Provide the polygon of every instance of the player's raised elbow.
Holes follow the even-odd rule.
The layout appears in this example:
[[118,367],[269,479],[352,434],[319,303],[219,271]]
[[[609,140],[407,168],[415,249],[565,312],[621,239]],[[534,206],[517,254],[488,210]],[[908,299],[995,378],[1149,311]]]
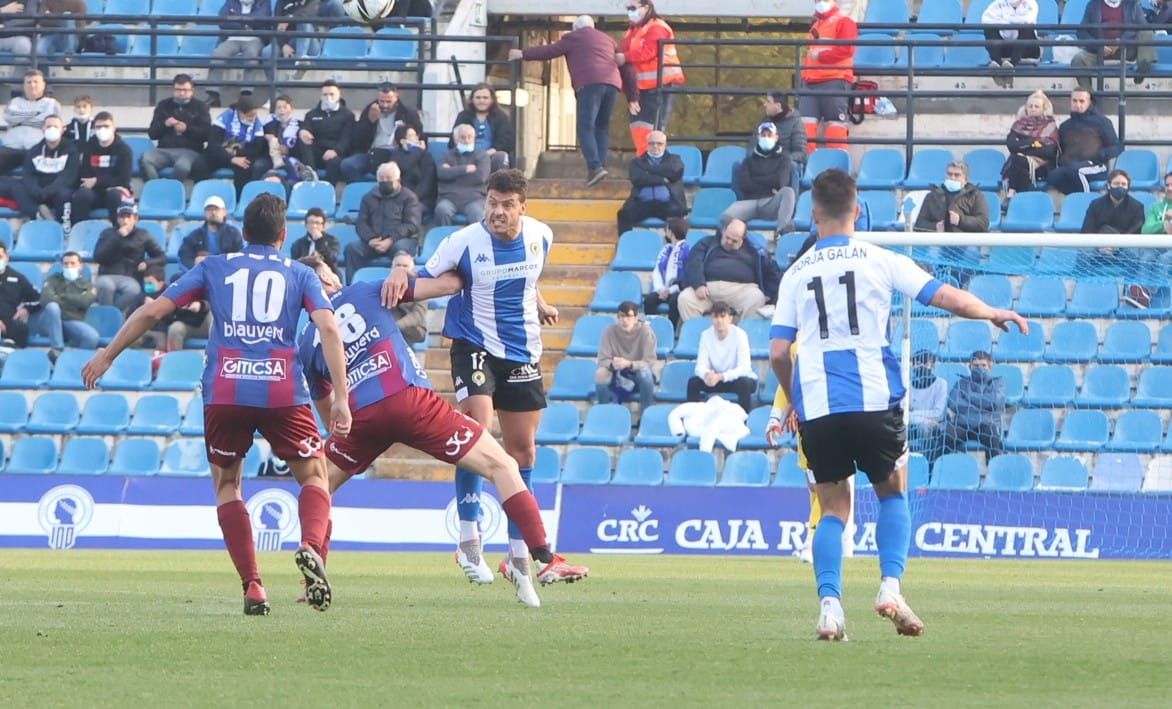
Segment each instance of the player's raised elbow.
[[340,331],[333,311],[326,308],[320,308],[310,313],[310,318],[313,323],[318,329],[323,341],[335,339],[340,340]]

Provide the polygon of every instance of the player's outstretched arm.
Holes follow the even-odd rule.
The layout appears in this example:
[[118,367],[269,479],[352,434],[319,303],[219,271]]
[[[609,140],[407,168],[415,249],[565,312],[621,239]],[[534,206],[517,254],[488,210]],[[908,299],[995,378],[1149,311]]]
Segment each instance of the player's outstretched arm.
[[319,308],[311,313],[311,321],[317,326],[321,339],[322,350],[330,375],[333,392],[329,421],[331,434],[344,436],[349,433],[351,426],[351,415],[348,398],[349,394],[346,366],[346,360],[342,341],[333,311],[323,308]]
[[88,389],[95,388],[100,377],[109,369],[113,362],[121,352],[136,342],[159,322],[174,312],[177,304],[168,297],[159,297],[135,310],[124,323],[107,347],[98,349],[95,354],[83,368],[82,372],[83,382]]
[[987,320],[1003,331],[1007,331],[1009,322],[1017,325],[1023,334],[1028,334],[1029,326],[1027,321],[1013,310],[999,309],[991,307],[975,296],[968,292],[949,285],[943,285],[934,295],[930,304],[948,311],[960,316],[977,320]]
[[402,269],[395,269],[383,282],[381,296],[384,307],[393,308],[403,302],[416,302],[432,298],[453,295],[463,287],[462,279],[455,272],[447,272],[433,278],[412,278]]

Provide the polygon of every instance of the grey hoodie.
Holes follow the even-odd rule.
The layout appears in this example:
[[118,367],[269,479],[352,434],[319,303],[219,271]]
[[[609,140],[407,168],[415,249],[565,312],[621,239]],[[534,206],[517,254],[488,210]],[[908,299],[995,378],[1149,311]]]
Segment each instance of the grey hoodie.
[[42,126],[47,117],[61,114],[61,108],[56,99],[48,96],[32,101],[22,95],[11,99],[3,111],[3,117],[8,127],[4,137],[4,146],[12,148],[29,150],[43,139]]

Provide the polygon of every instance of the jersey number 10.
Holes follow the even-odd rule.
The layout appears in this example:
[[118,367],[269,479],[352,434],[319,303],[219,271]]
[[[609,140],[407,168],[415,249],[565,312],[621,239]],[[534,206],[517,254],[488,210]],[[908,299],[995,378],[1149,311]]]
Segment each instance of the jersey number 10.
[[224,284],[232,286],[232,301],[231,318],[235,323],[248,320],[248,305],[251,304],[252,319],[258,323],[271,323],[279,318],[283,309],[286,292],[286,281],[283,273],[276,271],[261,271],[257,273],[250,290],[249,279],[252,272],[246,268],[240,268],[224,279]]
[[[839,283],[845,286],[847,298],[847,314],[849,327],[851,335],[857,336],[859,332],[856,298],[855,275],[854,271],[847,271],[838,279]],[[821,339],[828,339],[830,335],[829,331],[828,316],[822,281],[822,277],[815,277],[807,284],[807,289],[813,292],[818,310],[819,331]]]

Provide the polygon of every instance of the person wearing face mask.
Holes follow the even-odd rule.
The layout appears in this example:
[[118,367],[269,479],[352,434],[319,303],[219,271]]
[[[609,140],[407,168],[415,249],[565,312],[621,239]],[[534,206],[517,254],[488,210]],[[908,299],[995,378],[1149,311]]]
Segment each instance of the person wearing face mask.
[[966,442],[975,440],[984,448],[989,459],[1003,453],[1003,421],[1005,410],[1005,385],[1003,379],[991,376],[992,358],[988,352],[974,351],[970,361],[970,375],[958,379],[949,394],[947,410],[949,421],[945,431],[945,453],[964,452]]
[[1107,177],[1107,186],[1105,194],[1091,202],[1084,217],[1081,233],[1089,234],[1140,234],[1143,227],[1145,217],[1143,204],[1129,194],[1130,178],[1127,172],[1119,168],[1110,172]]
[[193,98],[195,91],[193,80],[189,74],[179,74],[174,77],[172,86],[173,96],[159,102],[155,107],[147,134],[158,146],[142,154],[141,163],[144,180],[158,179],[160,170],[171,167],[173,179],[186,180],[190,174],[194,163],[204,149],[211,129],[211,120],[208,107],[203,101]]
[[[271,0],[225,0],[219,12],[221,34],[219,44],[212,50],[212,60],[207,79],[210,86],[222,82],[227,67],[251,67],[244,72],[250,81],[260,82],[264,77],[264,73],[252,60],[259,58],[267,40],[260,36],[232,33],[247,30],[273,30]],[[208,106],[217,107],[221,105],[220,92],[208,89]]]
[[95,205],[104,206],[108,211],[112,223],[119,204],[133,196],[130,185],[133,166],[133,151],[117,134],[114,119],[110,113],[103,111],[94,116],[94,135],[82,149],[79,187],[72,197],[72,219],[75,223],[88,219]]
[[40,298],[41,310],[30,319],[30,328],[41,333],[49,339],[51,351],[60,352],[66,345],[83,349],[96,349],[99,344],[99,332],[85,320],[87,311],[96,298],[96,289],[83,267],[81,257],[77,252],[69,251],[62,256],[60,269],[50,274],[45,281]]
[[1047,179],[1049,186],[1066,194],[1091,191],[1091,183],[1105,178],[1108,164],[1122,152],[1122,145],[1111,121],[1096,109],[1093,93],[1082,87],[1072,90],[1070,97],[1070,117],[1059,125],[1059,149],[1058,166],[1052,170]]
[[443,157],[437,170],[437,199],[434,218],[435,225],[451,225],[456,214],[463,214],[470,224],[481,221],[484,216],[484,206],[491,169],[491,158],[485,151],[477,149],[475,143],[476,131],[470,124],[459,124],[453,131],[454,148],[448,150]]
[[184,237],[179,249],[179,263],[183,273],[195,266],[198,254],[224,254],[241,252],[244,248],[243,234],[235,225],[228,223],[226,205],[223,199],[217,195],[211,195],[204,202],[204,222]]
[[[762,100],[765,115],[761,122],[768,121],[774,123],[777,142],[799,172],[804,168],[808,155],[807,151],[808,141],[800,112],[790,107],[787,94],[779,89],[766,93]],[[755,132],[750,138],[747,150],[751,152],[758,147],[758,136]]]
[[140,303],[143,275],[152,267],[164,268],[168,257],[148,231],[138,227],[138,207],[132,200],[121,204],[116,211],[117,226],[106,229],[100,235],[94,250],[94,262],[100,266],[100,274],[95,281],[98,304],[113,305],[126,314]]
[[779,142],[775,124],[770,120],[758,125],[756,146],[736,168],[732,184],[740,198],[721,214],[721,223],[726,224],[733,219],[738,219],[746,222],[759,219],[775,223],[773,231],[788,231],[794,214],[797,196],[792,184],[793,172],[792,162]]
[[943,452],[944,432],[948,399],[948,382],[934,373],[935,356],[927,350],[920,350],[913,356],[911,364],[909,402],[909,427],[908,436],[909,446],[912,451],[922,453],[931,465]]
[[1017,192],[1031,190],[1046,179],[1047,174],[1055,166],[1059,147],[1057,123],[1053,116],[1053,105],[1043,91],[1039,90],[1029,96],[1025,105],[1020,108],[1007,136],[1006,144],[1010,154],[1001,171],[1007,199],[1011,199]]
[[980,22],[985,25],[1003,25],[1004,29],[985,29],[986,46],[990,59],[989,67],[994,70],[993,81],[1004,88],[1013,88],[1013,69],[1027,59],[1034,63],[1040,60],[1042,54],[1035,28],[1039,11],[1036,0],[995,0],[984,10]]
[[658,314],[661,305],[666,304],[668,308],[668,316],[674,326],[678,328],[680,320],[678,300],[690,246],[686,238],[690,224],[686,217],[668,218],[664,245],[659,252],[652,273],[651,290],[644,295],[643,303],[644,313],[648,315]]
[[92,98],[88,96],[79,96],[74,100],[73,111],[73,118],[66,128],[65,133],[66,138],[78,145],[85,145],[93,135],[94,105]]
[[197,157],[192,166],[191,179],[197,181],[210,178],[215,171],[223,167],[232,169],[236,189],[239,193],[248,181],[261,178],[273,165],[268,154],[268,143],[265,137],[265,124],[259,117],[258,107],[250,95],[241,94],[233,106],[225,110],[216,117],[210,129],[207,149]]
[[341,181],[341,162],[352,153],[351,146],[355,131],[355,117],[347,107],[337,83],[331,79],[320,84],[320,102],[305,115],[299,135],[301,145],[298,156],[301,161],[315,170],[322,168],[326,169],[326,179],[332,183]]
[[401,184],[399,166],[392,161],[380,166],[377,172],[378,185],[361,200],[356,228],[360,240],[346,246],[343,259],[347,269],[347,282],[353,283],[356,270],[371,265],[390,265],[393,254],[403,250],[413,256],[418,253],[418,238],[421,232],[422,208],[416,195]]
[[4,243],[0,241],[0,343],[22,348],[27,346],[30,328],[29,324],[30,312],[40,302],[40,295],[37,290],[25,276],[17,270],[9,268],[9,252]]
[[292,181],[317,181],[317,173],[294,156],[298,148],[298,136],[303,123],[293,115],[294,107],[291,97],[281,94],[273,100],[274,109],[264,127],[264,138],[268,146],[268,158],[274,166],[283,167]]
[[[1075,78],[1080,88],[1090,90],[1096,75],[1095,68],[1103,65],[1105,61],[1136,61],[1137,67],[1132,79],[1137,84],[1142,84],[1157,61],[1153,32],[1149,30],[1121,29],[1127,25],[1147,25],[1147,20],[1140,0],[1090,0],[1087,4],[1077,33],[1080,40],[1097,40],[1118,41],[1122,44],[1088,44],[1071,59],[1071,68],[1076,70]],[[1123,42],[1137,43],[1123,47]]]
[[[453,126],[466,125],[473,127],[475,134],[475,147],[489,155],[491,172],[508,168],[513,162],[511,155],[515,149],[515,135],[512,119],[508,112],[498,104],[495,90],[487,84],[480,84],[475,87],[470,95],[464,110],[457,115]],[[454,138],[449,140],[449,148],[457,147]]]
[[989,217],[988,204],[978,187],[968,182],[968,167],[962,162],[954,161],[947,164],[943,182],[939,185],[933,185],[929,193],[924,199],[914,226],[915,231],[958,232],[987,232],[989,227]]
[[27,151],[21,176],[0,178],[0,196],[17,202],[22,217],[31,218],[39,213],[42,218],[61,220],[77,183],[80,166],[80,156],[76,146],[64,137],[62,120],[57,116],[51,116],[44,121],[43,140]]
[[408,125],[400,125],[395,131],[394,146],[390,153],[390,160],[400,166],[402,184],[417,195],[426,214],[434,213],[437,197],[437,166],[435,160],[429,152],[425,143],[421,138],[422,133]]
[[317,254],[336,275],[341,276],[342,272],[339,263],[341,248],[339,239],[326,231],[327,217],[323,210],[314,206],[307,211],[304,222],[306,234],[293,242],[290,247],[290,253],[293,258],[299,260],[312,254]]
[[[353,154],[343,160],[340,169],[343,182],[359,182],[376,167],[392,159],[392,153],[398,144],[396,137],[400,127],[406,126],[413,129],[417,138],[424,133],[420,114],[402,101],[397,87],[390,83],[384,83],[379,86],[378,97],[364,108],[356,122],[350,149]],[[406,169],[403,177],[406,184]]]
[[[848,114],[851,88],[855,80],[853,61],[856,48],[853,44],[818,45],[819,40],[848,41],[858,39],[858,30],[856,22],[840,9],[835,0],[818,0],[814,5],[814,21],[809,32],[810,43],[801,68],[802,88],[812,93],[800,95],[798,104],[808,141],[807,150],[811,152],[818,147],[847,149],[846,141],[849,136]],[[820,123],[822,127],[822,141],[818,140]]]
[[624,234],[647,218],[665,219],[687,215],[688,209],[683,184],[684,167],[682,159],[677,155],[668,151],[666,134],[661,131],[652,131],[645,137],[646,151],[631,161],[628,167],[629,178],[632,184],[631,193],[617,214],[618,235]]
[[633,66],[639,95],[638,101],[633,103],[628,99],[630,130],[637,156],[641,156],[649,149],[647,139],[653,130],[666,131],[670,123],[674,96],[668,89],[686,83],[675,44],[669,41],[663,43],[662,56],[662,76],[659,70],[660,52],[659,47],[661,40],[674,40],[674,31],[657,13],[652,0],[635,0],[625,7],[630,25],[621,43],[621,63]]

